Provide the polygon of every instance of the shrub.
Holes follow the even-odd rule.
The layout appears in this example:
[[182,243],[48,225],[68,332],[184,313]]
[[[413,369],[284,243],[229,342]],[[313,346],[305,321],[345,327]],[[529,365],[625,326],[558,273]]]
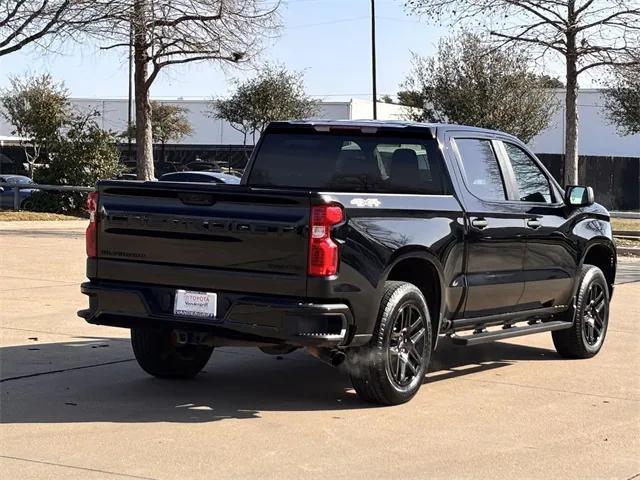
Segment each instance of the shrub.
[[[97,180],[117,176],[122,172],[123,167],[119,160],[119,153],[115,145],[115,136],[111,133],[100,129],[93,116],[75,117],[65,134],[60,136],[52,147],[48,163],[36,171],[36,182],[44,184],[88,186],[94,186]],[[30,198],[31,208],[38,211],[65,213],[78,213],[83,211],[86,198],[86,193],[66,192],[43,192],[37,192]]]

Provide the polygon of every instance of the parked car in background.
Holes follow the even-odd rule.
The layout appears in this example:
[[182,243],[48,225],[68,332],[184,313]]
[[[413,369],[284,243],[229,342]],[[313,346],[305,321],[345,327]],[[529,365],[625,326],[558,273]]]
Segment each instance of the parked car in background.
[[159,179],[160,181],[183,182],[198,182],[205,183],[228,184],[239,184],[241,179],[237,176],[220,172],[202,171],[184,171],[180,172],[173,172],[162,175]]
[[[20,185],[33,184],[34,182],[28,177],[20,175],[0,175],[0,208],[9,209],[13,208],[14,205],[15,185]],[[19,194],[20,200],[20,208],[23,209],[28,206],[28,200],[29,198],[35,190],[33,189],[21,189]]]

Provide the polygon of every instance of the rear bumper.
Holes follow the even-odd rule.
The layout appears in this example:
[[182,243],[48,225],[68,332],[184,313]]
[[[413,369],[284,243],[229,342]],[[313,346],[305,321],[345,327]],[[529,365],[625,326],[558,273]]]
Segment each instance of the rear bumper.
[[220,338],[236,341],[304,346],[336,347],[349,345],[353,346],[362,344],[369,340],[370,336],[358,335],[351,339],[349,334],[353,331],[353,318],[350,308],[345,303],[316,303],[285,297],[218,292],[218,317],[214,319],[177,316],[173,314],[174,289],[169,287],[123,282],[88,282],[81,285],[81,292],[89,296],[90,307],[77,313],[89,323],[129,328],[137,326],[148,326],[203,331]]

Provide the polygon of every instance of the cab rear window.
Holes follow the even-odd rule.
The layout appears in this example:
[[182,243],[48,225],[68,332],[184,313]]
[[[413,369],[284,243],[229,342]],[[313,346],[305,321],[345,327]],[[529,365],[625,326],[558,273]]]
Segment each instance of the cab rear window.
[[373,135],[358,132],[353,134],[335,133],[267,133],[255,157],[248,181],[249,185],[308,189],[347,192],[374,192],[440,194],[449,193],[448,182],[440,151],[436,140]]

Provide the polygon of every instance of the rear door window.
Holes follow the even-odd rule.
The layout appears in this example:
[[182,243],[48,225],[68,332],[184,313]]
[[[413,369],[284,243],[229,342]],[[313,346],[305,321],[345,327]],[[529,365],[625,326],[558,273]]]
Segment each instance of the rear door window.
[[408,139],[359,133],[266,133],[256,156],[248,180],[250,186],[271,186],[347,192],[386,192],[401,193],[446,194],[450,191],[441,153],[435,139]]
[[477,197],[484,200],[497,201],[503,201],[507,199],[504,181],[497,157],[493,148],[491,141],[486,139],[464,138],[456,138],[455,143],[461,158],[467,188]]

